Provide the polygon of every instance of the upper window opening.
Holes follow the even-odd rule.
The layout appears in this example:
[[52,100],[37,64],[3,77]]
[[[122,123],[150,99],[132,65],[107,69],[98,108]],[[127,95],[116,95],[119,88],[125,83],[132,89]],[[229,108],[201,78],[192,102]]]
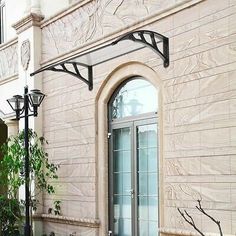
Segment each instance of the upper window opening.
[[5,13],[6,9],[5,11],[5,5],[4,1],[2,1],[0,0],[0,43],[4,43],[5,41],[6,34],[5,31],[6,31],[5,26],[5,20],[6,18]]
[[158,99],[156,90],[154,86],[147,81],[140,77],[135,77],[127,82],[123,83],[115,94],[111,101],[111,119],[117,119],[126,117],[139,115],[141,114],[153,112],[157,112],[158,106]]

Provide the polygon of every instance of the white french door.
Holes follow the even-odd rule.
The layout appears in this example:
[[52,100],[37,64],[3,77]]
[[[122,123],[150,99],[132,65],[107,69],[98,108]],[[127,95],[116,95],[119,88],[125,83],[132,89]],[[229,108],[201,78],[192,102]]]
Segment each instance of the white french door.
[[156,121],[158,119],[144,119],[142,120],[135,120],[127,122],[117,122],[111,123],[111,137],[109,143],[109,215],[109,223],[110,233],[115,236],[151,236],[158,235],[158,168],[158,129]]

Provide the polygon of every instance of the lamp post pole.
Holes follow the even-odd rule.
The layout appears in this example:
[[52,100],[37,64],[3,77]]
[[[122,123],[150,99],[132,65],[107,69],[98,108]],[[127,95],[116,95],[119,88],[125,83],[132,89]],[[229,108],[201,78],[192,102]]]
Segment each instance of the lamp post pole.
[[[31,93],[28,93],[28,87],[27,84],[24,88],[24,98],[20,95],[15,95],[11,98],[6,100],[7,101],[11,107],[16,113],[16,119],[19,120],[24,117],[24,137],[25,159],[24,167],[25,183],[25,217],[24,236],[30,236],[32,231],[32,228],[30,224],[30,200],[31,202],[30,195],[30,172],[29,149],[29,116],[32,116],[37,117],[38,113],[38,109],[45,96],[40,90],[36,89],[31,90]],[[30,105],[32,109],[33,107],[33,110],[30,109]],[[30,115],[29,111],[31,111]]]
[[30,187],[30,183],[29,156],[29,120],[28,113],[29,105],[28,90],[28,86],[25,86],[24,91],[24,100],[25,114],[24,119],[25,117],[24,139],[25,151],[25,229],[24,227],[25,236],[30,236],[31,232],[30,219]]

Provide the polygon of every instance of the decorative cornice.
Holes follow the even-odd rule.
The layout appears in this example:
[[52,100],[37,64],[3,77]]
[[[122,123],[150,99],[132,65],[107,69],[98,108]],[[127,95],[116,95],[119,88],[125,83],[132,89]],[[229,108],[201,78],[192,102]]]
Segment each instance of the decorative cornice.
[[40,27],[41,23],[41,22],[44,18],[44,16],[36,14],[37,13],[30,13],[30,14],[26,16],[11,26],[15,29],[17,33],[18,34],[24,31],[33,26],[35,26]]
[[43,214],[41,215],[35,215],[32,217],[36,220],[40,220],[57,223],[64,224],[74,225],[79,226],[93,228],[98,228],[100,224],[100,223],[99,219],[78,218],[69,217],[65,216],[46,214]]

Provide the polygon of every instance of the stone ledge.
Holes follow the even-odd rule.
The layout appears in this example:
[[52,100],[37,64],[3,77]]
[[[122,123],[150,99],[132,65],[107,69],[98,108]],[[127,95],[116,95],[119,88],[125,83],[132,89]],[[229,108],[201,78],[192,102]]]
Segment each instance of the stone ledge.
[[33,26],[38,26],[38,28],[41,24],[41,22],[44,18],[44,16],[43,15],[39,15],[34,13],[31,13],[29,14],[11,26],[15,29],[17,33],[18,34],[24,31]]
[[[163,227],[164,228],[160,228],[159,231],[160,233],[170,235],[176,235],[193,236],[199,236],[199,233],[193,231],[180,229],[171,228],[167,228]],[[207,232],[208,233],[203,233],[207,236],[219,236],[219,233],[215,233]],[[224,234],[224,236],[233,236],[235,235],[229,234]]]
[[18,42],[18,38],[14,38],[6,42],[4,42],[4,43],[0,45],[0,51],[1,51],[13,45],[13,44],[17,44]]
[[62,224],[66,224],[79,226],[93,228],[98,228],[100,224],[100,223],[99,219],[83,218],[76,218],[64,216],[47,214],[44,214],[40,215],[35,215],[32,217],[36,220],[40,220],[57,223]]
[[18,74],[16,74],[6,77],[1,78],[0,76],[0,85],[2,85],[6,83],[8,83],[14,80],[18,79]]

